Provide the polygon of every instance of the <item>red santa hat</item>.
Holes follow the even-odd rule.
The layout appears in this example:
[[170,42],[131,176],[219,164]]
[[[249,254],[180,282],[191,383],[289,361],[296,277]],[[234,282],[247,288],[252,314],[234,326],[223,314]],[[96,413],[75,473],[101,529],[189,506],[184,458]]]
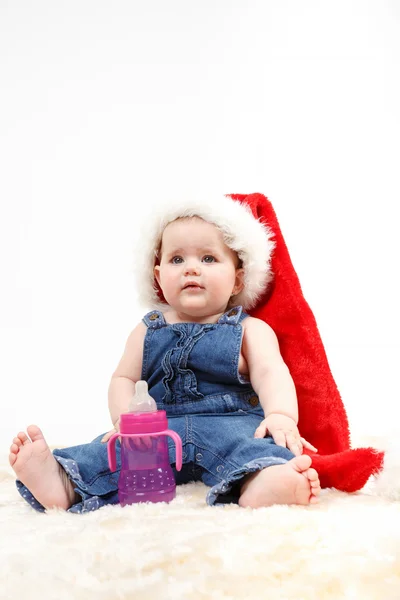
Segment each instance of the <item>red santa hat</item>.
[[153,275],[153,271],[163,231],[167,224],[181,217],[197,216],[216,225],[221,230],[226,244],[238,254],[244,270],[244,291],[234,298],[234,304],[241,305],[250,314],[268,323],[277,335],[282,355],[290,371],[296,387],[299,410],[299,428],[301,435],[318,448],[318,454],[311,453],[313,465],[319,473],[322,487],[332,487],[349,493],[361,489],[372,475],[378,475],[377,493],[400,500],[400,462],[395,451],[379,451],[371,447],[351,449],[348,419],[341,397],[330,370],[324,348],[313,313],[305,299],[271,203],[264,195],[256,193],[248,195],[232,194],[212,202],[207,199],[171,203],[148,223],[145,246],[141,248],[142,259],[137,266],[140,288],[140,299],[147,307],[160,308],[165,307],[165,301]]

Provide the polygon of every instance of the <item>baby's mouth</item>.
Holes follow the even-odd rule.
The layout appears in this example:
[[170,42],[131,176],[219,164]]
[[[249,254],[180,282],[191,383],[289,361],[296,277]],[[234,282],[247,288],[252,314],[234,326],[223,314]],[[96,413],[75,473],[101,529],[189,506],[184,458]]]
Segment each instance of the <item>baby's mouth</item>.
[[188,283],[184,285],[183,289],[203,289],[203,287],[196,283]]

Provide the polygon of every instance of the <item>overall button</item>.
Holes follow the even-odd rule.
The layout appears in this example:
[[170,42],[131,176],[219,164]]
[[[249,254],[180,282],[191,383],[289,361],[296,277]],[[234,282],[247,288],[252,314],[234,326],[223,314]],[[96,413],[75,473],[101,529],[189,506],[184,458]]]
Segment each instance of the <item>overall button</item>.
[[196,455],[196,459],[199,463],[202,460],[203,456],[201,453],[197,453]]
[[234,308],[235,309],[230,310],[228,314],[228,317],[232,317],[236,315],[238,313],[238,309]]
[[258,405],[259,401],[258,397],[256,396],[251,396],[248,401],[251,406],[254,407]]
[[149,317],[150,320],[153,321],[158,319],[159,317],[159,315],[157,314],[151,314]]

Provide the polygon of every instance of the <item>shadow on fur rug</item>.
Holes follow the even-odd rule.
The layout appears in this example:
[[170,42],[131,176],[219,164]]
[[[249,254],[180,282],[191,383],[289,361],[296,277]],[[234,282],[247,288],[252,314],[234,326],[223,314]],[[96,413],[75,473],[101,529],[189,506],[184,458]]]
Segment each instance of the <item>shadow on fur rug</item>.
[[1,584],[0,598],[10,600],[28,596],[32,600],[123,600],[133,598],[143,600],[188,600],[209,599],[222,600],[256,598],[310,600],[358,599],[363,600],[398,600],[400,596],[400,503],[372,495],[373,484],[369,483],[363,491],[353,494],[324,489],[318,505],[310,507],[277,506],[255,510],[231,506],[211,508],[205,505],[206,486],[198,482],[177,487],[177,497],[170,505],[154,504],[125,507],[109,506],[85,515],[75,515],[56,510],[43,514],[36,513],[21,499],[15,488],[14,475],[3,456],[0,465],[1,546],[0,561]]

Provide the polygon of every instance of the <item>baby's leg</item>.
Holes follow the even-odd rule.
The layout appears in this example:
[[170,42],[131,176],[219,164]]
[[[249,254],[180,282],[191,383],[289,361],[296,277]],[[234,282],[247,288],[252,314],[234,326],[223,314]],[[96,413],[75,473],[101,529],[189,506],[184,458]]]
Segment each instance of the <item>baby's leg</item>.
[[219,435],[213,438],[213,456],[218,457],[216,464],[210,459],[210,467],[203,476],[203,481],[211,487],[207,499],[208,505],[215,505],[236,502],[241,506],[254,508],[279,504],[294,504],[305,505],[317,503],[321,488],[317,472],[312,466],[312,459],[307,455],[296,456],[287,448],[278,446],[271,437],[261,438],[254,438],[254,433],[264,416],[251,410],[224,416],[207,417],[207,421],[200,416],[196,418],[196,425],[193,429],[198,437],[198,446],[205,449],[209,446],[210,430],[218,431]]
[[289,505],[294,504],[305,505],[317,503],[321,489],[317,471],[311,467],[311,458],[305,454],[292,459],[281,465],[272,465],[246,477],[241,489],[241,493],[238,504],[243,507],[257,508],[277,504],[284,504]]
[[73,485],[60,465],[51,452],[40,429],[36,425],[31,425],[26,429],[30,439],[24,432],[20,432],[14,440],[10,448],[9,461],[19,479],[30,491],[37,500],[46,508],[58,507],[66,510],[81,498],[75,493]]

